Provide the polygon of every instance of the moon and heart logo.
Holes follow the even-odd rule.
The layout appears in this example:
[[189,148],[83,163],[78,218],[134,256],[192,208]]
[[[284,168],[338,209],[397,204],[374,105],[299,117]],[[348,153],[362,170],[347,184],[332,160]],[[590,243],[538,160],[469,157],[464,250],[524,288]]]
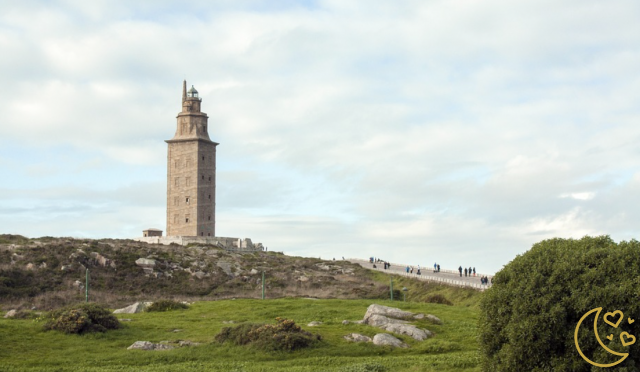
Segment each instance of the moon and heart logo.
[[[591,310],[583,315],[576,327],[574,335],[574,340],[579,353],[583,359],[592,365],[605,368],[614,366],[625,360],[629,355],[629,353],[622,353],[612,350],[605,345],[600,338],[598,333],[597,324],[599,316],[602,310],[602,306]],[[596,339],[602,348],[613,355],[620,356],[621,358],[613,363],[605,364],[595,362],[586,357],[580,348],[578,341],[578,333],[580,326],[584,319],[594,312],[596,313],[593,326]],[[603,318],[604,322],[614,328],[618,328],[624,317],[623,311],[616,310],[613,312],[606,312]],[[635,336],[631,335],[627,332],[622,332],[619,337],[623,347],[630,346],[636,342]],[[613,341],[613,334],[606,336],[609,341]],[[635,320],[629,317],[628,319],[628,324],[632,324]]]

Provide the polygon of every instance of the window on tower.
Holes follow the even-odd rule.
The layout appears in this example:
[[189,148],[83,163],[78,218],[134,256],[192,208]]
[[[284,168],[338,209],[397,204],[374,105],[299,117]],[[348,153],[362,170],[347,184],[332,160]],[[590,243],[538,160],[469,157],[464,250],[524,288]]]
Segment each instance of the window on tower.
[[186,204],[189,204],[190,202],[190,197],[186,197]]
[[211,199],[211,194],[209,194],[208,197],[208,199]]
[[211,180],[211,176],[209,176],[208,179],[209,183]]
[[202,180],[206,179],[205,178],[204,174],[202,174]]
[[211,216],[209,214],[208,218],[209,222],[211,220]]
[[189,223],[190,216],[191,215],[187,214],[185,216],[185,223]]

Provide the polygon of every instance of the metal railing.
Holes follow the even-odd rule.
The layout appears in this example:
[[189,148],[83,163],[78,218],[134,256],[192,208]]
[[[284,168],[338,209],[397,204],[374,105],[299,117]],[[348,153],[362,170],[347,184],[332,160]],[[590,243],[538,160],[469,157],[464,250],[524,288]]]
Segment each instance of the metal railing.
[[[422,275],[416,275],[417,268],[414,266],[414,273],[408,273],[404,270],[408,265],[395,263],[390,263],[391,267],[390,269],[385,270],[382,262],[378,263],[376,261],[376,268],[364,266],[363,267],[392,274],[399,275],[424,281],[436,282],[461,287],[469,287],[483,291],[486,289],[491,287],[491,282],[486,284],[482,284],[479,282],[481,277],[484,276],[490,277],[488,275],[477,273],[475,277],[465,277],[469,280],[461,280],[453,278],[441,277],[440,274],[460,276],[459,270],[452,270],[442,269],[438,272],[429,273],[433,270],[433,268],[425,267],[420,268]],[[347,258],[348,261],[353,261],[367,265],[372,264],[367,260],[356,258]]]

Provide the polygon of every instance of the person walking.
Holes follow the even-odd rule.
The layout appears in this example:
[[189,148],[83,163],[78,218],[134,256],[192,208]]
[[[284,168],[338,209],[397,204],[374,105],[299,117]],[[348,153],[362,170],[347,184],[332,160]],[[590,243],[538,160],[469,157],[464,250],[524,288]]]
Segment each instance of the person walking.
[[439,274],[440,270],[440,266],[438,263],[437,267],[437,271]]
[[476,270],[474,266],[473,268],[473,274],[474,278],[476,275]]
[[458,270],[459,270],[460,276],[461,278],[462,276],[462,267],[460,266]]
[[466,268],[464,268],[464,273],[466,278],[468,275],[468,269]]

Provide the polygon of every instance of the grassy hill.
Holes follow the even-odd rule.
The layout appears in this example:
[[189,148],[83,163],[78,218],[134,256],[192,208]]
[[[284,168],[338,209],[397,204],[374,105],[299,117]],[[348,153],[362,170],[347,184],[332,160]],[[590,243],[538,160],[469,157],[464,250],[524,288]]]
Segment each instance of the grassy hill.
[[[261,298],[262,272],[265,273],[266,298],[307,297],[345,299],[389,299],[389,276],[379,272],[374,272],[346,261],[329,261],[312,258],[287,256],[277,252],[233,253],[212,246],[198,245],[185,247],[177,245],[154,245],[130,240],[104,239],[99,240],[45,237],[30,239],[17,235],[0,235],[0,302],[2,309],[29,309],[48,310],[84,300],[85,269],[90,270],[90,300],[116,308],[138,301],[152,301],[164,298],[192,301],[213,300],[233,298]],[[402,298],[399,289],[405,286],[409,289],[408,296],[412,301],[439,302],[475,306],[480,292],[470,289],[461,289],[396,277],[394,286],[396,299]],[[152,268],[135,263],[142,259],[154,260]]]
[[[189,309],[162,313],[121,314],[117,317],[131,319],[120,329],[101,334],[67,335],[53,331],[44,332],[39,320],[0,319],[0,358],[2,371],[234,371],[238,372],[303,371],[351,372],[454,371],[478,371],[477,332],[477,310],[471,306],[451,306],[427,303],[389,301],[287,298],[262,300],[246,299],[196,302]],[[411,347],[404,349],[394,349],[367,344],[348,343],[342,336],[355,332],[370,336],[382,331],[369,326],[351,323],[343,326],[342,320],[361,320],[370,303],[378,303],[414,312],[431,313],[443,320],[443,325],[433,325],[426,322],[417,324],[433,331],[435,336],[420,343],[408,337],[401,337]],[[216,343],[214,336],[230,321],[237,323],[247,322],[272,323],[277,316],[292,319],[305,329],[322,336],[322,341],[308,349],[292,352],[267,353],[250,347]],[[186,340],[203,344],[166,351],[142,351],[125,349],[134,342],[143,340],[154,342]],[[310,321],[322,321],[322,325],[315,327],[306,326]]]

